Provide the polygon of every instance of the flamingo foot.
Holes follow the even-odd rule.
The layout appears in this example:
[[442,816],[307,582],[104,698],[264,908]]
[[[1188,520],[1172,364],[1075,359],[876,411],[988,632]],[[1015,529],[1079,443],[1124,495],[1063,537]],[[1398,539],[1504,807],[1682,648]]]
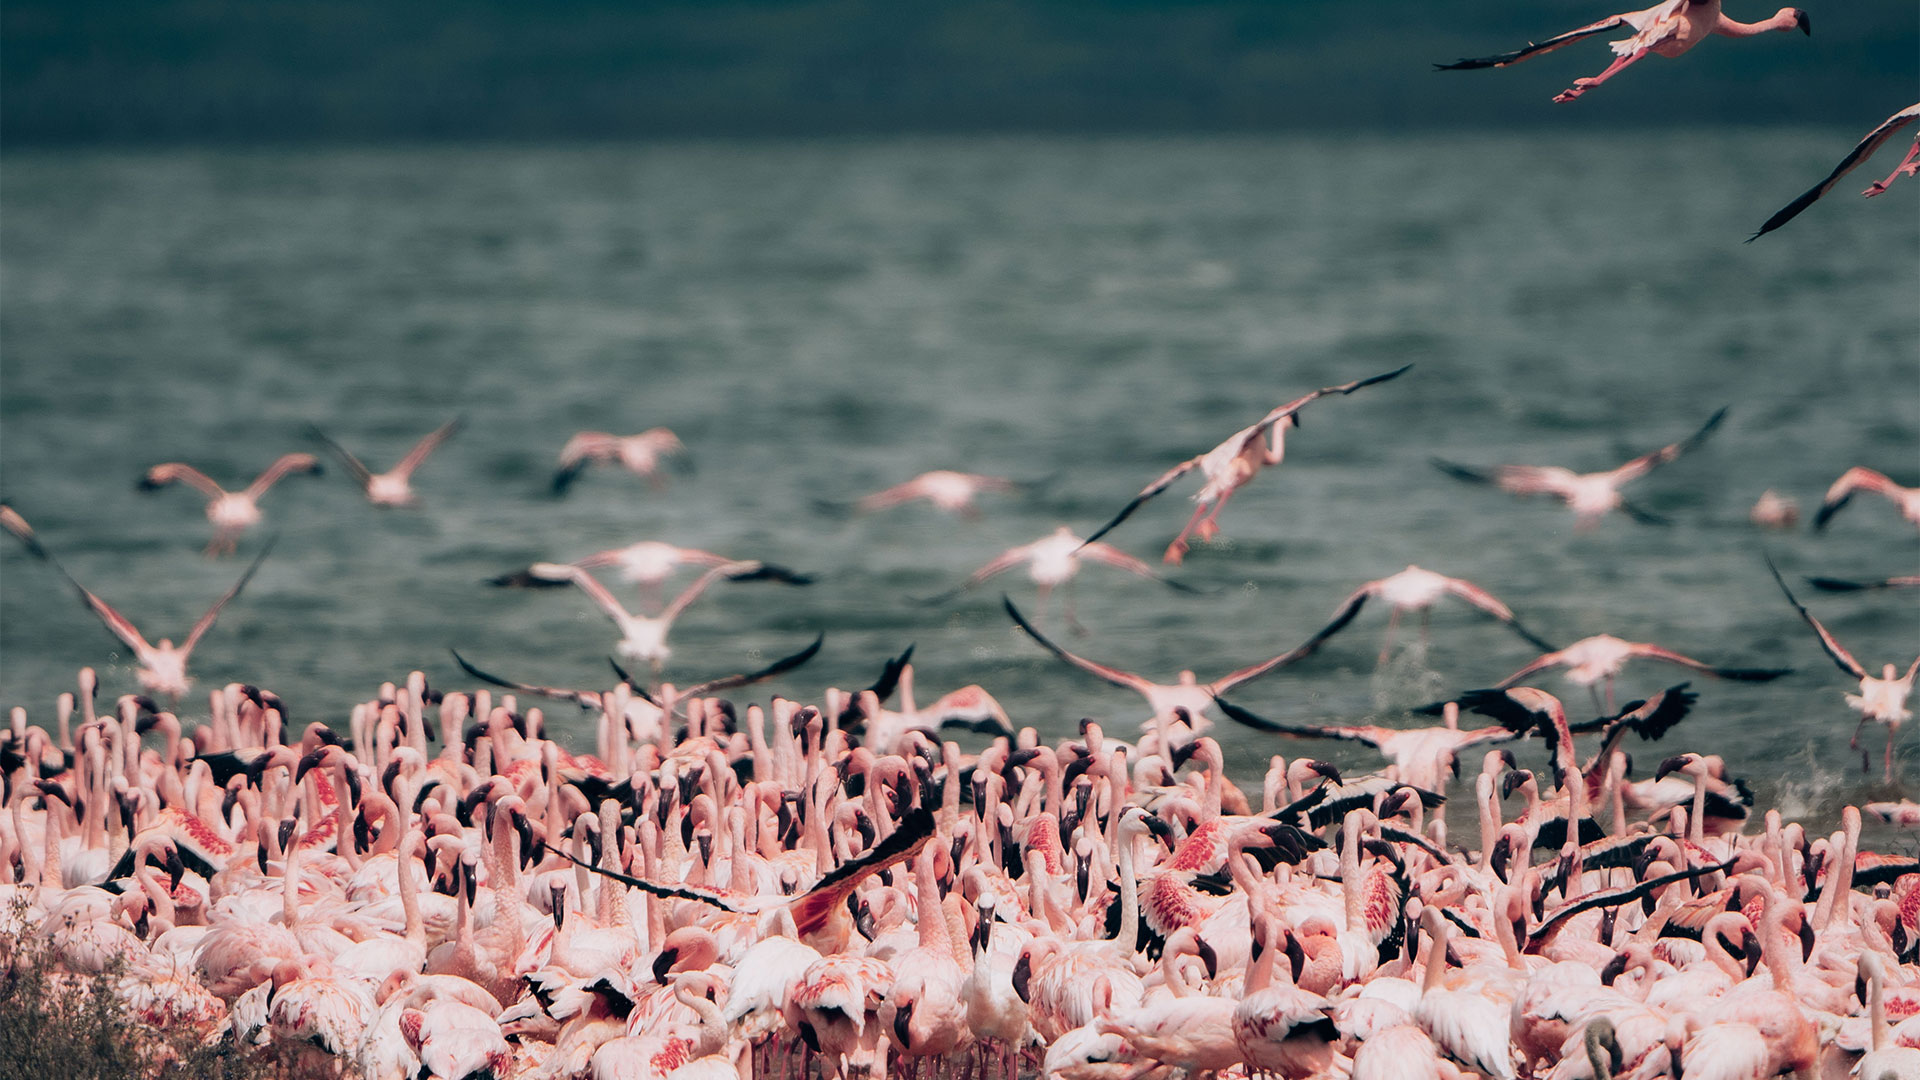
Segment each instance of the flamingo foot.
[[1172,565],[1181,565],[1189,547],[1183,538],[1177,538],[1168,547],[1163,556],[1163,562]]
[[1552,100],[1556,103],[1566,103],[1577,99],[1590,89],[1599,84],[1598,80],[1590,78],[1575,79],[1574,85],[1556,95]]

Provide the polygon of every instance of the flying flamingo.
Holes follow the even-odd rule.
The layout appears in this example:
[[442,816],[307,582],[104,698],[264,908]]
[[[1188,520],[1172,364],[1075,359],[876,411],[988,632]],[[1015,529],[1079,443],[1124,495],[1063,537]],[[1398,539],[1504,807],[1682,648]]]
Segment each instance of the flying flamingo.
[[1576,528],[1583,530],[1591,529],[1609,512],[1618,508],[1643,524],[1668,525],[1670,521],[1627,502],[1618,489],[1694,448],[1719,424],[1728,410],[1722,407],[1691,437],[1634,459],[1611,470],[1580,475],[1560,466],[1501,465],[1488,470],[1459,465],[1437,458],[1430,459],[1436,468],[1461,481],[1492,485],[1517,496],[1547,495],[1563,500],[1576,515]]
[[1907,520],[1920,526],[1920,487],[1910,488],[1899,485],[1883,474],[1863,467],[1855,467],[1848,470],[1830,486],[1815,517],[1815,530],[1824,529],[1830,519],[1848,503],[1855,493],[1862,490],[1883,495],[1893,501]]
[[1180,564],[1188,548],[1187,537],[1195,534],[1204,542],[1218,533],[1217,518],[1229,499],[1264,467],[1280,465],[1284,457],[1284,431],[1299,426],[1298,412],[1323,396],[1349,394],[1360,388],[1394,379],[1410,368],[1410,364],[1393,371],[1333,387],[1322,388],[1270,411],[1258,422],[1236,433],[1213,449],[1178,464],[1143,489],[1116,516],[1087,538],[1087,545],[1097,541],[1132,515],[1139,507],[1197,468],[1205,479],[1202,487],[1193,497],[1196,506],[1186,525],[1164,553],[1165,563]]
[[1489,593],[1470,582],[1410,565],[1398,573],[1363,584],[1344,602],[1341,612],[1349,605],[1356,607],[1370,597],[1377,597],[1391,605],[1389,622],[1378,663],[1384,665],[1389,657],[1394,633],[1400,619],[1405,613],[1417,611],[1421,616],[1422,641],[1426,641],[1431,606],[1443,596],[1451,594],[1493,616],[1539,649],[1551,651],[1554,647],[1522,626],[1509,608]]
[[[1832,189],[1842,178],[1861,164],[1903,128],[1920,120],[1920,102],[1894,113],[1866,135],[1841,161],[1827,177],[1777,212],[1764,223],[1748,242],[1787,223]],[[1883,180],[1875,182],[1862,193],[1865,197],[1880,195],[1902,174],[1912,176],[1920,171],[1920,137],[1916,137],[1914,145],[1896,169]]]
[[1170,721],[1177,710],[1183,710],[1192,718],[1195,734],[1203,734],[1210,725],[1204,719],[1216,698],[1237,686],[1310,656],[1327,639],[1343,627],[1360,609],[1360,604],[1352,604],[1334,620],[1296,648],[1269,659],[1232,672],[1208,683],[1200,683],[1191,670],[1182,670],[1175,684],[1157,684],[1142,676],[1088,660],[1066,650],[1044,636],[1026,620],[1010,600],[1003,597],[1003,605],[1017,626],[1059,659],[1114,685],[1135,691],[1144,697],[1153,711],[1152,720],[1164,724]]
[[1766,682],[1792,672],[1790,668],[1749,668],[1717,667],[1653,644],[1633,642],[1602,634],[1583,639],[1564,648],[1544,654],[1497,684],[1496,689],[1509,689],[1534,673],[1557,667],[1567,667],[1567,679],[1576,685],[1591,687],[1604,679],[1607,712],[1613,712],[1613,680],[1628,660],[1652,660],[1676,664],[1720,678],[1739,681]]
[[1396,780],[1429,791],[1443,791],[1445,773],[1459,755],[1475,747],[1512,741],[1528,734],[1526,727],[1516,731],[1500,725],[1464,730],[1458,728],[1458,707],[1444,710],[1448,722],[1444,725],[1410,729],[1394,729],[1377,726],[1355,726],[1288,724],[1265,719],[1222,699],[1216,699],[1222,710],[1231,718],[1253,728],[1307,738],[1326,738],[1360,742],[1371,746],[1392,760]]
[[183,643],[176,647],[168,637],[150,644],[134,625],[111,606],[76,581],[56,559],[43,555],[79,593],[83,601],[102,621],[109,631],[132,650],[139,665],[137,675],[140,686],[149,693],[165,694],[177,702],[193,682],[186,674],[186,665],[195,647],[211,628],[223,608],[237,596],[272,551],[274,541],[269,541],[252,563],[229,590],[194,623]]
[[356,457],[314,425],[311,432],[334,452],[373,505],[380,507],[402,507],[414,504],[417,500],[410,483],[411,476],[442,443],[459,429],[463,422],[462,418],[456,417],[421,439],[392,470],[375,474]]
[[677,596],[658,617],[641,616],[629,613],[605,586],[576,564],[534,563],[529,572],[532,576],[553,581],[570,581],[582,590],[620,629],[623,636],[616,648],[621,655],[649,662],[655,675],[660,673],[671,654],[665,640],[675,620],[715,582],[724,578],[735,579],[759,575],[771,568],[765,564],[750,560],[724,564],[710,570]]
[[[622,547],[604,550],[574,561],[570,564],[590,571],[617,565],[622,580],[639,585],[642,603],[649,608],[659,608],[660,588],[682,566],[717,567],[740,561],[704,550],[680,547],[649,539]],[[568,581],[547,579],[534,575],[529,568],[489,579],[490,584],[509,587],[546,587],[567,585]],[[765,563],[758,577],[779,578],[793,584],[810,584],[810,576]]]
[[1793,595],[1769,558],[1769,568],[1788,600],[1817,634],[1824,650],[1845,673],[1860,680],[1860,693],[1845,695],[1847,705],[1862,714],[1849,747],[1858,749],[1860,732],[1869,721],[1887,724],[1887,740],[1884,759],[1885,779],[1892,782],[1892,755],[1894,738],[1901,723],[1913,715],[1905,704],[1913,689],[1916,673],[1920,668],[1920,656],[1910,665],[1903,676],[1896,677],[1894,664],[1886,663],[1879,678],[1871,676],[1860,662],[1834,639],[1830,633]]
[[1159,576],[1145,563],[1105,543],[1084,541],[1067,526],[1061,526],[1052,533],[1030,543],[1010,548],[977,570],[958,586],[925,600],[929,604],[939,604],[1023,563],[1029,566],[1029,575],[1039,588],[1038,605],[1043,617],[1049,596],[1055,587],[1068,586],[1065,596],[1065,616],[1069,626],[1080,630],[1074,615],[1070,584],[1079,571],[1081,559],[1087,559],[1159,582],[1179,591],[1195,592],[1190,586]]
[[947,470],[935,470],[921,474],[913,479],[860,498],[856,504],[858,510],[864,512],[882,510],[917,500],[925,500],[942,510],[971,518],[980,515],[974,500],[982,493],[1005,493],[1015,489],[1015,483],[1005,478]]
[[202,472],[184,463],[162,463],[149,469],[138,483],[139,490],[154,491],[176,481],[186,483],[209,498],[206,514],[217,530],[205,551],[209,556],[233,554],[240,534],[261,520],[258,499],[283,477],[295,473],[319,475],[324,471],[317,458],[308,453],[290,453],[280,457],[241,492],[227,492]]
[[659,476],[660,463],[667,457],[683,457],[687,451],[678,437],[666,427],[656,427],[631,436],[617,436],[597,431],[582,431],[571,437],[563,447],[559,457],[559,468],[552,481],[553,495],[564,495],[578,477],[589,465],[602,462],[617,463],[648,480],[656,489],[665,485]]
[[1634,31],[1631,37],[1610,44],[1617,59],[1596,77],[1575,79],[1574,85],[1553,98],[1558,104],[1575,100],[1651,52],[1668,57],[1678,57],[1702,42],[1710,34],[1733,37],[1751,37],[1765,32],[1798,29],[1811,36],[1810,16],[1798,8],[1782,8],[1769,19],[1755,23],[1741,23],[1723,15],[1720,0],[1667,0],[1650,8],[1611,16],[1512,52],[1436,65],[1436,70],[1466,70],[1509,66],[1593,36],[1624,28]]

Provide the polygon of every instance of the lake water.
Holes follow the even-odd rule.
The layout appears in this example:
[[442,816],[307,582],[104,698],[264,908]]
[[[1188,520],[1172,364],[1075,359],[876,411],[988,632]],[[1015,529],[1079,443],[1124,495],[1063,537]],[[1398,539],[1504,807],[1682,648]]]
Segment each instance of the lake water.
[[[0,202],[0,486],[77,577],[150,633],[179,637],[273,531],[280,545],[195,654],[188,716],[205,714],[204,691],[238,678],[275,688],[303,721],[331,720],[413,667],[460,689],[449,647],[505,675],[549,684],[603,686],[615,631],[576,591],[499,591],[482,580],[537,559],[569,559],[645,537],[776,561],[820,575],[808,590],[757,584],[717,588],[676,627],[670,677],[689,682],[828,638],[815,663],[739,700],[869,683],[883,657],[915,642],[920,698],[978,681],[1021,722],[1060,737],[1089,715],[1131,732],[1140,699],[1059,664],[1009,628],[999,591],[1031,609],[1033,586],[1016,573],[938,609],[915,604],[1006,548],[1065,524],[1091,531],[1153,476],[1305,390],[1415,363],[1402,380],[1313,406],[1284,464],[1244,490],[1178,576],[1210,592],[1190,597],[1092,566],[1079,579],[1082,654],[1166,680],[1186,666],[1206,677],[1292,647],[1359,584],[1414,563],[1482,583],[1550,640],[1613,632],[1726,664],[1798,668],[1770,686],[1695,679],[1699,710],[1659,746],[1638,750],[1639,775],[1682,748],[1723,753],[1768,803],[1825,824],[1844,802],[1911,791],[1870,777],[1848,751],[1850,688],[1769,580],[1763,545],[1788,573],[1878,578],[1916,570],[1916,532],[1883,500],[1861,497],[1823,533],[1759,534],[1745,513],[1768,486],[1797,498],[1809,518],[1826,484],[1857,463],[1912,481],[1920,471],[1920,183],[1865,202],[1853,193],[1894,165],[1895,146],[1784,230],[1743,246],[1757,224],[1828,170],[1860,133],[1835,130],[1405,138],[1009,139],[8,155]],[[1404,723],[1394,706],[1497,681],[1531,658],[1529,646],[1468,609],[1441,605],[1428,652],[1374,671],[1386,612],[1371,608],[1314,659],[1239,690],[1239,704],[1287,720]],[[239,559],[207,560],[203,502],[189,490],[134,491],[144,468],[180,459],[237,488],[283,451],[313,449],[311,421],[381,468],[455,413],[470,425],[417,475],[418,510],[374,511],[338,468],[273,489]],[[8,544],[0,555],[0,700],[44,723],[81,664],[101,669],[106,697],[134,689],[124,651],[49,570]],[[1426,459],[1604,468],[1690,433],[1723,404],[1730,416],[1707,444],[1632,489],[1671,529],[1616,518],[1578,535],[1566,510],[1447,480]],[[619,470],[589,471],[563,501],[545,491],[560,444],[579,428],[629,433],[660,424],[681,434],[697,469],[661,492]],[[938,467],[1039,481],[965,522],[920,505],[858,518],[817,510]],[[1833,595],[1801,596],[1867,665],[1911,662],[1920,641],[1913,593]],[[1255,783],[1267,754],[1314,754],[1360,770],[1379,762],[1364,746],[1290,741],[1223,726],[1235,774]],[[1152,560],[1185,520],[1192,479],[1140,511],[1110,539]],[[1622,697],[1642,696],[1687,674],[1641,664],[1623,677]],[[580,712],[550,705],[549,720],[589,742]],[[1589,716],[1584,692],[1550,675],[1540,682]]]

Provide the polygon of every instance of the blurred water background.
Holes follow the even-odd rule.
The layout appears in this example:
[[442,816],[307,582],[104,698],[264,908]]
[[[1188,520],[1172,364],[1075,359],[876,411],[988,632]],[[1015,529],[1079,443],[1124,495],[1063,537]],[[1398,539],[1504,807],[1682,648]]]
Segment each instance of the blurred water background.
[[[1756,224],[1828,169],[1859,132],[1824,128],[1595,134],[934,138],[419,148],[15,151],[6,163],[0,486],[76,576],[151,635],[179,637],[274,532],[279,547],[194,655],[186,717],[205,715],[205,692],[237,678],[276,689],[301,721],[331,722],[414,667],[443,689],[470,688],[447,649],[523,681],[605,687],[614,627],[577,592],[496,590],[485,577],[650,537],[818,573],[807,590],[751,583],[717,588],[676,626],[669,677],[687,683],[827,639],[816,662],[736,701],[866,685],[885,657],[914,642],[921,700],[975,681],[1053,739],[1091,715],[1126,733],[1146,711],[1137,696],[1060,665],[1010,628],[999,592],[1032,610],[1033,586],[1017,571],[941,608],[917,605],[999,552],[1064,524],[1089,532],[1159,472],[1305,390],[1415,363],[1399,381],[1314,405],[1279,468],[1244,490],[1177,576],[1209,593],[1187,597],[1094,565],[1077,582],[1083,638],[1046,623],[1070,649],[1166,681],[1185,666],[1207,678],[1293,646],[1360,584],[1414,563],[1483,584],[1550,640],[1613,632],[1725,664],[1797,667],[1769,686],[1696,679],[1698,712],[1637,766],[1687,748],[1724,754],[1767,804],[1825,824],[1844,802],[1908,793],[1859,767],[1839,674],[1766,576],[1763,548],[1789,573],[1874,578],[1915,571],[1917,536],[1886,501],[1862,496],[1825,531],[1762,535],[1745,514],[1768,486],[1814,510],[1826,485],[1855,463],[1916,478],[1920,241],[1911,181],[1868,203],[1851,192],[1894,164],[1889,152],[1785,230],[1743,246]],[[1429,648],[1374,666],[1387,612],[1376,604],[1311,660],[1239,690],[1239,704],[1285,720],[1403,723],[1401,706],[1497,681],[1532,657],[1529,646],[1469,609],[1441,604]],[[141,495],[133,483],[150,464],[179,459],[236,488],[319,425],[379,469],[456,413],[469,425],[417,474],[418,509],[375,511],[339,469],[275,487],[237,559],[208,560],[202,499],[185,488]],[[100,669],[106,698],[136,688],[127,655],[52,571],[8,544],[0,553],[0,700],[43,724],[82,664]],[[1579,535],[1565,509],[1447,480],[1426,459],[1604,468],[1690,433],[1723,404],[1730,417],[1706,445],[1631,489],[1670,529],[1615,518]],[[696,469],[661,491],[620,470],[591,470],[564,500],[546,492],[559,445],[579,428],[627,434],[660,424],[682,435]],[[1868,667],[1912,661],[1920,634],[1912,593],[1819,594],[1801,596]],[[1027,495],[984,498],[978,521],[915,506],[854,518],[818,509],[940,467],[1034,480]],[[1379,763],[1365,746],[1288,740],[1223,725],[1233,773],[1254,787],[1270,753],[1320,755],[1352,770]],[[1192,479],[1139,512],[1109,539],[1153,560],[1185,519]],[[1678,669],[1636,664],[1621,681],[1623,700],[1689,678]],[[549,702],[548,723],[591,746],[585,714]],[[1539,681],[1588,716],[1587,694],[1550,675]]]

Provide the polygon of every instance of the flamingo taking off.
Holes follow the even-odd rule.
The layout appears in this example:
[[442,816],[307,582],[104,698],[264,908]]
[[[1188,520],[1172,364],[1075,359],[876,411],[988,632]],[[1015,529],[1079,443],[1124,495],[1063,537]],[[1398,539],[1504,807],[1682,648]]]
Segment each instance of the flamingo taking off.
[[1513,687],[1534,673],[1557,667],[1567,667],[1567,679],[1576,685],[1591,687],[1604,680],[1606,688],[1606,711],[1613,712],[1613,680],[1628,660],[1654,660],[1679,665],[1720,678],[1739,681],[1766,682],[1789,673],[1791,668],[1752,668],[1718,667],[1653,644],[1626,641],[1603,633],[1583,639],[1562,649],[1549,652],[1539,657],[1496,685],[1501,691]]
[[[1920,120],[1920,102],[1894,113],[1866,135],[1841,161],[1827,177],[1774,214],[1749,238],[1749,242],[1784,225],[1821,198],[1843,178],[1874,154],[1878,148],[1905,127]],[[1871,197],[1881,194],[1901,175],[1913,176],[1920,171],[1920,135],[1916,135],[1914,146],[1890,175],[1868,187],[1862,194]]]
[[36,552],[53,566],[80,594],[83,601],[102,621],[110,632],[133,650],[139,666],[137,676],[141,687],[149,693],[164,694],[176,701],[189,690],[192,680],[186,675],[186,665],[195,647],[213,625],[222,609],[238,595],[271,552],[274,543],[271,539],[232,587],[197,620],[182,643],[177,647],[168,637],[150,644],[134,625],[111,606],[76,581],[61,563],[42,549]]
[[1263,718],[1225,700],[1217,699],[1222,710],[1231,718],[1253,728],[1306,738],[1322,738],[1360,742],[1373,747],[1392,760],[1397,781],[1430,791],[1443,791],[1443,774],[1461,754],[1475,747],[1511,741],[1525,736],[1527,729],[1515,730],[1499,725],[1463,730],[1458,727],[1458,709],[1448,710],[1446,725],[1407,729],[1396,729],[1370,725],[1320,725],[1283,723]]
[[392,470],[375,474],[355,456],[327,435],[316,425],[311,427],[311,433],[333,451],[373,505],[380,507],[403,507],[417,502],[410,481],[411,476],[438,447],[462,426],[463,418],[456,417],[422,438]]
[[182,463],[164,463],[151,467],[137,484],[141,491],[154,491],[176,481],[186,483],[208,497],[206,516],[217,529],[205,552],[211,556],[234,553],[239,535],[262,519],[257,501],[282,477],[296,473],[321,475],[324,471],[318,459],[308,453],[290,453],[281,456],[241,492],[227,492],[200,470]]
[[1166,550],[1164,561],[1178,565],[1188,549],[1187,536],[1194,535],[1205,541],[1218,533],[1217,518],[1229,499],[1264,467],[1277,466],[1284,458],[1284,430],[1299,426],[1298,412],[1308,404],[1331,394],[1347,395],[1363,387],[1394,379],[1412,367],[1411,363],[1393,371],[1333,387],[1322,388],[1270,411],[1254,424],[1238,432],[1214,448],[1174,466],[1142,490],[1117,515],[1087,538],[1086,544],[1097,541],[1132,515],[1139,507],[1197,468],[1205,481],[1193,498],[1196,506],[1186,525]]
[[1609,471],[1579,474],[1560,466],[1500,465],[1488,470],[1459,465],[1437,458],[1430,459],[1436,468],[1457,479],[1478,484],[1490,484],[1517,496],[1548,495],[1564,501],[1576,514],[1576,527],[1582,530],[1592,529],[1611,510],[1620,509],[1640,523],[1666,525],[1670,521],[1627,502],[1618,489],[1694,448],[1720,423],[1727,411],[1723,406],[1691,437],[1633,459]]
[[1005,478],[947,470],[934,470],[922,474],[910,480],[863,497],[855,504],[858,511],[867,512],[885,509],[917,500],[925,500],[942,510],[968,517],[978,517],[979,511],[974,501],[981,493],[1005,493],[1014,490],[1016,484]]
[[1356,607],[1370,597],[1382,599],[1391,606],[1389,622],[1378,662],[1384,665],[1389,658],[1394,632],[1403,613],[1420,612],[1422,639],[1426,640],[1431,606],[1445,595],[1453,595],[1503,622],[1517,634],[1540,649],[1550,651],[1555,647],[1523,627],[1506,604],[1472,583],[1410,565],[1405,569],[1388,577],[1367,582],[1349,596],[1336,616],[1350,606]]
[[536,563],[528,571],[533,577],[554,581],[570,581],[584,592],[620,629],[623,636],[616,649],[621,655],[649,662],[655,675],[659,674],[671,653],[665,640],[675,620],[714,583],[724,578],[735,580],[769,578],[792,584],[807,584],[807,579],[798,580],[766,572],[771,568],[757,561],[747,560],[720,565],[708,571],[678,595],[659,616],[646,616],[630,614],[610,591],[587,571],[573,564]]
[[[1043,618],[1049,596],[1054,588],[1069,585],[1079,571],[1081,559],[1087,559],[1157,581],[1179,591],[1195,592],[1190,586],[1160,576],[1145,563],[1105,543],[1084,541],[1067,526],[1060,526],[1054,532],[1035,541],[1009,549],[977,570],[958,586],[925,600],[929,604],[941,603],[1019,565],[1026,564],[1039,592],[1038,604]],[[1068,625],[1077,628],[1070,588],[1065,595],[1065,613]]]
[[1799,30],[1811,36],[1810,16],[1803,10],[1786,6],[1770,18],[1757,23],[1741,23],[1724,15],[1720,0],[1667,0],[1648,9],[1614,15],[1508,53],[1435,65],[1437,70],[1466,70],[1510,66],[1595,35],[1626,29],[1633,31],[1633,36],[1610,44],[1617,59],[1596,77],[1575,79],[1573,86],[1553,97],[1557,104],[1572,101],[1608,80],[1650,52],[1671,58],[1683,55],[1711,35],[1748,37],[1771,31]]
[[1135,691],[1147,699],[1155,721],[1169,721],[1177,709],[1184,709],[1192,719],[1195,735],[1204,734],[1209,725],[1203,718],[1210,710],[1216,698],[1237,686],[1310,656],[1328,638],[1345,626],[1360,609],[1360,604],[1351,605],[1298,647],[1262,662],[1239,669],[1210,682],[1200,683],[1191,670],[1182,670],[1175,684],[1158,684],[1136,674],[1091,661],[1070,652],[1048,639],[1026,620],[1009,599],[1003,597],[1003,605],[1017,626],[1059,659],[1114,685]]
[[1913,715],[1906,705],[1914,685],[1916,671],[1920,669],[1920,656],[1909,666],[1903,676],[1896,677],[1896,666],[1891,663],[1884,664],[1881,677],[1872,677],[1857,659],[1836,641],[1827,629],[1794,596],[1769,558],[1769,568],[1787,599],[1816,633],[1824,650],[1845,673],[1860,680],[1860,693],[1845,695],[1847,705],[1862,714],[1849,747],[1858,749],[1860,732],[1869,721],[1885,723],[1888,730],[1884,761],[1885,779],[1891,783],[1893,742],[1900,724]]
[[[571,565],[590,570],[614,566],[619,568],[621,580],[639,585],[643,605],[651,609],[659,606],[659,590],[676,570],[684,566],[713,568],[741,561],[703,550],[679,547],[662,542],[647,540],[622,547],[601,551],[574,561]],[[541,587],[564,586],[568,581],[543,578],[526,569],[489,579],[489,584],[512,587]],[[763,564],[759,577],[776,577],[794,584],[810,584],[812,577],[770,564]]]
[[1920,487],[1902,487],[1883,474],[1871,469],[1856,466],[1847,470],[1829,488],[1815,517],[1815,530],[1824,529],[1832,517],[1836,514],[1860,491],[1882,495],[1893,501],[1905,519],[1920,526]]
[[668,457],[684,457],[686,449],[678,437],[666,427],[656,427],[634,435],[619,436],[597,431],[582,431],[571,437],[560,452],[559,467],[552,481],[552,490],[555,495],[564,495],[582,472],[592,463],[616,463],[645,478],[656,488],[664,486],[659,474],[661,462]]

